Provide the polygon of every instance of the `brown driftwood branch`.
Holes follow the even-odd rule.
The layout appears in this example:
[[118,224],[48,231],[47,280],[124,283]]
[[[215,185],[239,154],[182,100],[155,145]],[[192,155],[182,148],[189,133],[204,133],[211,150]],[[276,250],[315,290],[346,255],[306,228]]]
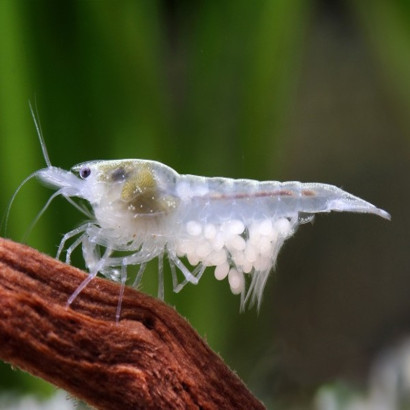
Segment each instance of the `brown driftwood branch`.
[[175,310],[158,300],[129,288],[125,290],[120,323],[114,322],[119,290],[118,285],[107,280],[94,279],[73,303],[71,308],[66,308],[67,299],[85,277],[86,273],[64,264],[29,247],[0,238],[0,358],[62,388],[99,409],[156,409],[167,408],[236,409],[263,409],[263,405],[251,394],[240,380],[206,344],[185,320],[179,316]]

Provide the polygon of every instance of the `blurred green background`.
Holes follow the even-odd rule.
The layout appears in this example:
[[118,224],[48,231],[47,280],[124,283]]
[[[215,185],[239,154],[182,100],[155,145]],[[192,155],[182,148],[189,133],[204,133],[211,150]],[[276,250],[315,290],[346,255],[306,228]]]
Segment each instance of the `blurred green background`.
[[[410,328],[409,221],[410,87],[410,3],[406,0],[342,1],[308,0],[164,1],[46,1],[0,0],[0,209],[3,214],[16,187],[26,176],[45,165],[27,102],[36,102],[52,164],[67,169],[77,163],[92,159],[143,158],[161,161],[182,173],[268,180],[294,180],[323,182],[337,185],[391,212],[392,223],[366,215],[338,214],[317,216],[314,225],[302,226],[280,253],[277,269],[270,277],[259,315],[255,309],[239,315],[239,299],[231,294],[227,282],[218,283],[209,270],[198,286],[187,286],[181,294],[173,295],[169,285],[165,300],[176,307],[267,406],[275,409],[309,401],[318,386],[336,380],[347,380],[360,386],[375,355],[392,341],[405,336]],[[54,256],[61,236],[81,222],[83,217],[61,197],[53,203],[26,239],[28,244]],[[20,192],[11,210],[6,236],[19,242],[52,191],[31,180]],[[48,394],[53,388],[3,364],[0,369],[0,389]],[[156,269],[155,265],[145,274],[144,290],[155,293]]]

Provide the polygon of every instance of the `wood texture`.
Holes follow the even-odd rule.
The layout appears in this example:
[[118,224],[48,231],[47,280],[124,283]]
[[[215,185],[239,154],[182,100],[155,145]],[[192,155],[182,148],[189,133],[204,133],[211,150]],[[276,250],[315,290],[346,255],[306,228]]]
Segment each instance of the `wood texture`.
[[28,247],[0,238],[0,358],[64,389],[98,409],[168,409],[172,408],[207,409],[263,409],[263,405],[252,395],[241,381],[206,344],[183,318],[172,308],[154,298],[129,288],[125,290],[120,322],[116,325],[115,314],[120,286],[110,281],[97,278],[90,283],[74,302],[70,308],[66,308],[66,301],[87,274]]

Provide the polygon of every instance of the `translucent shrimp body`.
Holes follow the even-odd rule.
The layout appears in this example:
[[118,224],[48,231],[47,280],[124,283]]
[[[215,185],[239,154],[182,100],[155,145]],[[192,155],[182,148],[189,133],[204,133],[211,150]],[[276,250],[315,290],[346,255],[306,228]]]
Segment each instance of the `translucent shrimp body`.
[[[35,173],[43,182],[56,188],[63,196],[83,198],[88,201],[93,211],[91,220],[63,236],[59,249],[59,255],[65,248],[67,263],[75,248],[81,245],[86,265],[90,272],[89,277],[70,298],[69,304],[95,275],[99,272],[109,278],[125,283],[128,266],[140,265],[135,284],[139,283],[146,264],[155,258],[159,259],[159,295],[163,297],[163,257],[167,256],[171,269],[174,291],[178,292],[188,282],[196,284],[207,267],[212,267],[217,280],[227,279],[232,293],[241,295],[241,308],[256,303],[259,307],[268,275],[274,266],[280,249],[286,239],[292,236],[299,224],[311,221],[315,214],[333,211],[370,213],[389,219],[389,214],[367,202],[336,187],[327,184],[292,182],[263,182],[243,179],[211,178],[189,175],[180,175],[168,166],[154,161],[130,159],[111,161],[93,161],[74,166],[70,172],[50,166]],[[66,242],[75,237],[74,241],[66,248]]]

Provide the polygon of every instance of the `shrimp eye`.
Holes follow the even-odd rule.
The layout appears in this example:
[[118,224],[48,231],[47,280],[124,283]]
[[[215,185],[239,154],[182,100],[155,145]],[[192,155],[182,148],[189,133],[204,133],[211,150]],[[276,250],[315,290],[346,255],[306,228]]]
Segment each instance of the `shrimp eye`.
[[86,179],[91,173],[91,171],[89,167],[83,167],[79,172],[79,174],[82,179]]

